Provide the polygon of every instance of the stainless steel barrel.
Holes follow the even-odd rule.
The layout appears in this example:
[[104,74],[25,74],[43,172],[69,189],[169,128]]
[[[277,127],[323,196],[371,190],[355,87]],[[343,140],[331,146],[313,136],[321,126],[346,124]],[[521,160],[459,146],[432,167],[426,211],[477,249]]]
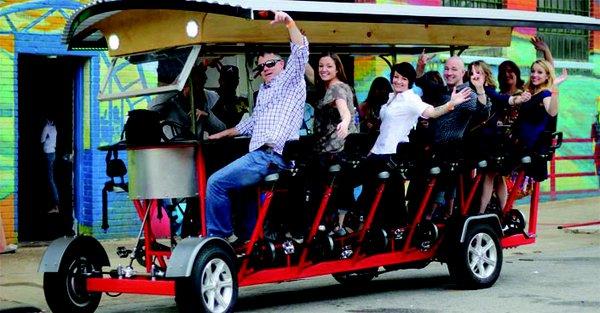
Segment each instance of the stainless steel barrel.
[[194,158],[194,146],[176,145],[178,146],[166,146],[129,149],[128,154],[129,196],[133,199],[146,199],[179,198],[190,197],[198,195],[198,191]]

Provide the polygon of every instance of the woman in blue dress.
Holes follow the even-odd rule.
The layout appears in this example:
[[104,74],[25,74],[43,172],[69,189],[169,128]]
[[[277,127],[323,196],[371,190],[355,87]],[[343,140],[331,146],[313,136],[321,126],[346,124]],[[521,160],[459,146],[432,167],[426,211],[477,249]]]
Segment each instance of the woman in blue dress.
[[[537,60],[532,64],[531,69],[530,79],[525,85],[525,93],[531,94],[531,99],[522,104],[516,121],[514,127],[513,134],[518,148],[523,152],[527,154],[536,153],[544,153],[548,147],[548,143],[544,141],[543,132],[547,130],[553,117],[557,116],[558,112],[558,95],[556,91],[554,68],[547,60]],[[545,162],[538,162],[531,165],[527,174],[537,181],[541,181],[547,178],[547,167]]]

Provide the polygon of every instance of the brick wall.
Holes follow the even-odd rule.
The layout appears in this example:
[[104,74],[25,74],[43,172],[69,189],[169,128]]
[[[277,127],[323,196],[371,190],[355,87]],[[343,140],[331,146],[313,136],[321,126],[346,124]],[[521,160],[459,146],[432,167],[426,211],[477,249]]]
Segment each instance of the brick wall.
[[14,193],[16,180],[15,175],[16,171],[15,166],[16,159],[15,154],[16,149],[15,136],[14,78],[15,76],[13,59],[9,57],[8,53],[14,52],[14,34],[0,34],[0,51],[6,51],[7,53],[0,53],[0,219],[3,226],[8,243],[15,243],[17,240],[15,201]]

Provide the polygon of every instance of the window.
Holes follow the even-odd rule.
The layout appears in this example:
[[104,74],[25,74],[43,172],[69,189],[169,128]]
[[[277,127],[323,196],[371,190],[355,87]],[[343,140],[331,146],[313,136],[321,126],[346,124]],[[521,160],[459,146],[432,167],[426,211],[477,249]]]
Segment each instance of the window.
[[543,38],[548,45],[552,54],[555,59],[573,60],[580,61],[588,61],[589,53],[589,32],[585,30],[552,29],[541,28],[538,31],[538,35]]
[[[538,33],[547,43],[553,55],[556,59],[560,59],[582,61],[588,61],[589,53],[589,31],[584,30],[549,29],[543,28],[539,28]],[[538,11],[543,12],[580,15],[585,16],[589,16],[590,12],[590,1],[586,0],[537,0]]]
[[481,8],[502,9],[503,7],[503,0],[442,0],[442,6],[461,7]]
[[590,0],[537,0],[537,10],[541,12],[561,13],[566,14],[571,14],[578,15],[589,16],[590,8]]

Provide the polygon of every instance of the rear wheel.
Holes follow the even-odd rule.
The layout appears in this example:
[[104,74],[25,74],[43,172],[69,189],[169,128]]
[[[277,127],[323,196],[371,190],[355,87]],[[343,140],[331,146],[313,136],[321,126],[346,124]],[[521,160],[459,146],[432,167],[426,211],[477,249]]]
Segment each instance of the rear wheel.
[[469,230],[468,229],[464,242],[458,244],[448,262],[448,267],[450,274],[456,283],[461,287],[469,289],[474,289],[487,288],[493,285],[498,278],[501,270],[503,257],[497,234],[489,225],[483,224],[472,226]]
[[63,258],[58,272],[54,273],[48,272],[44,274],[43,284],[44,294],[48,305],[53,312],[91,313],[97,309],[102,294],[97,292],[88,292],[86,288],[86,280],[90,277],[100,277],[101,264],[92,260],[98,260],[102,259],[89,249],[85,249],[79,246],[75,246],[68,250]]
[[238,290],[237,274],[235,268],[233,257],[230,252],[219,246],[214,245],[200,251],[196,258],[190,277],[179,279],[176,283],[176,302],[178,307],[181,312],[204,312],[217,313],[232,312],[237,300]]

